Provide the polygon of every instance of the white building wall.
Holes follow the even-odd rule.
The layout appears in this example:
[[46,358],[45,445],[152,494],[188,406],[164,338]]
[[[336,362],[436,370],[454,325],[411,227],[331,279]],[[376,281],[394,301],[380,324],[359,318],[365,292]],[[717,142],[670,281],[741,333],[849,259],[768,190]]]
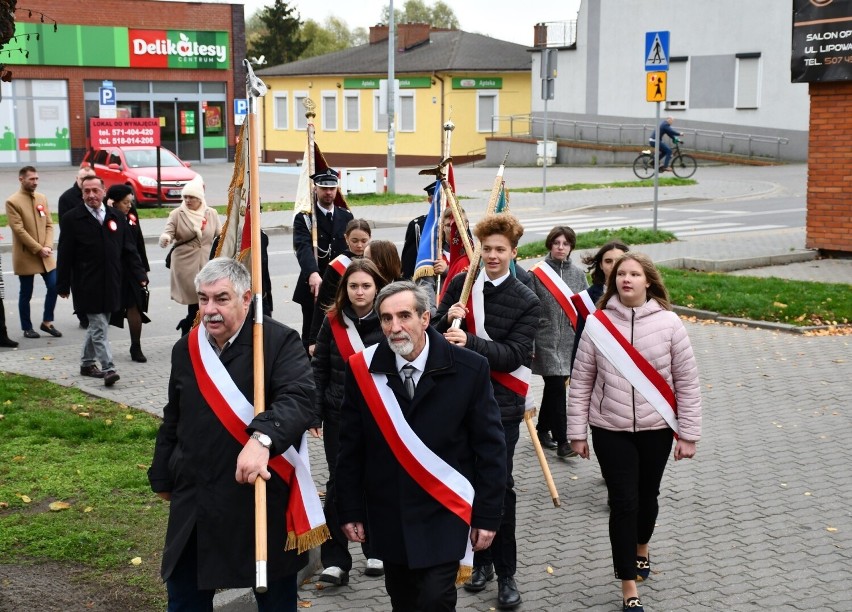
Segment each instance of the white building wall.
[[[680,121],[721,124],[726,130],[742,125],[742,131],[757,128],[807,132],[808,128],[809,102],[807,85],[790,83],[792,3],[775,0],[715,0],[708,2],[668,0],[583,0],[578,17],[576,50],[559,50],[555,99],[548,102],[548,112],[592,117],[631,118],[644,123],[654,118],[654,104],[646,101],[644,60],[645,32],[670,30],[670,56],[688,57],[686,107],[681,110],[662,110]],[[758,106],[752,109],[735,109],[737,54],[759,53],[757,90]],[[533,85],[533,113],[544,112],[539,86]],[[540,83],[540,54],[534,53],[532,79]],[[754,59],[744,71],[754,73]]]

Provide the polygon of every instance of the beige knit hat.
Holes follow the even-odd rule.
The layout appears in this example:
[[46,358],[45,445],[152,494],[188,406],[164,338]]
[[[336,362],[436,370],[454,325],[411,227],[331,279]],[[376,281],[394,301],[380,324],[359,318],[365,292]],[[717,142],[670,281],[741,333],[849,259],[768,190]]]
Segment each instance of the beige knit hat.
[[202,178],[198,173],[196,176],[187,183],[183,188],[181,194],[184,199],[188,196],[196,197],[206,204],[205,199],[204,182]]

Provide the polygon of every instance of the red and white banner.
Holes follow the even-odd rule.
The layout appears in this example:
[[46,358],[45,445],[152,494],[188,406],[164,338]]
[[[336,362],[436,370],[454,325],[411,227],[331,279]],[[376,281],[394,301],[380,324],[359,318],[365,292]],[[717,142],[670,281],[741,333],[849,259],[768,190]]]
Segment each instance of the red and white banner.
[[624,336],[607,316],[604,310],[600,309],[585,320],[585,332],[598,350],[655,409],[664,419],[677,436],[678,433],[677,406],[674,392],[663,377],[648,361]]
[[[286,516],[288,533],[286,549],[297,548],[300,553],[317,545],[328,538],[322,505],[311,475],[306,434],[303,434],[299,451],[292,446],[280,455],[270,457],[268,467],[289,484],[290,492]],[[189,351],[198,386],[205,400],[226,429],[242,446],[251,438],[245,430],[254,418],[254,408],[237,386],[207,340],[203,325],[198,325],[190,332]]]
[[352,355],[365,349],[362,339],[355,328],[354,322],[343,313],[344,324],[339,323],[336,316],[328,317],[329,325],[339,352],[345,363],[348,362]]
[[571,302],[571,297],[575,294],[556,271],[551,266],[544,262],[540,262],[531,269],[531,273],[535,275],[556,300],[568,318],[574,330],[577,326],[577,312]]
[[[468,331],[479,337],[488,341],[492,341],[485,328],[484,298],[483,291],[486,275],[484,268],[479,274],[471,290],[466,321]],[[491,378],[518,395],[526,398],[526,407],[529,411],[532,407],[532,398],[529,392],[529,385],[531,378],[531,369],[522,365],[512,372],[498,372],[491,369]]]
[[337,271],[340,276],[342,276],[350,264],[351,260],[347,255],[341,254],[334,259],[329,265]]
[[[472,484],[460,473],[447,463],[424,443],[414,431],[404,417],[396,397],[387,384],[387,375],[380,373],[370,373],[369,367],[378,345],[373,345],[352,357],[349,363],[350,367],[372,416],[398,462],[420,487],[448,510],[470,525],[474,492]],[[472,567],[473,553],[470,538],[467,538],[466,553],[460,564],[467,567]]]

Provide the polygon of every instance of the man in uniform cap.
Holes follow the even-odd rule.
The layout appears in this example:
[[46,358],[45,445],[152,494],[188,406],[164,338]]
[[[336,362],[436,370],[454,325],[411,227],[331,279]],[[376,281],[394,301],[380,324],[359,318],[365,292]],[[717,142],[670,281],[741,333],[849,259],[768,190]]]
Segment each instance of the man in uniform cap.
[[[402,274],[404,279],[412,279],[415,269],[420,240],[427,214],[423,214],[411,220],[408,225],[406,231],[404,244],[401,257],[402,269]],[[435,191],[438,185],[438,181],[433,181],[423,189],[427,194],[426,202],[431,202]]]
[[344,234],[346,226],[353,218],[352,213],[344,207],[334,205],[338,193],[339,173],[331,168],[327,168],[310,176],[316,186],[316,203],[313,210],[317,231],[317,258],[314,257],[311,233],[311,219],[307,213],[296,214],[293,225],[293,245],[301,271],[294,291],[293,300],[301,305],[303,319],[301,337],[306,350],[316,300],[325,270],[329,263],[346,249]]

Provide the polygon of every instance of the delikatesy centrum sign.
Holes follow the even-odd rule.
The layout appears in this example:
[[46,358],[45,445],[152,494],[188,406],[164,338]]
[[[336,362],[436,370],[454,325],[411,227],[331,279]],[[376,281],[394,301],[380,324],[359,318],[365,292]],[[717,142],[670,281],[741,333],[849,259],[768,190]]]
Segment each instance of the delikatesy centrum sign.
[[231,50],[228,31],[164,30],[135,29],[119,27],[64,25],[55,32],[45,30],[45,23],[16,23],[16,46],[4,51],[3,64],[95,67],[202,69],[229,70]]

